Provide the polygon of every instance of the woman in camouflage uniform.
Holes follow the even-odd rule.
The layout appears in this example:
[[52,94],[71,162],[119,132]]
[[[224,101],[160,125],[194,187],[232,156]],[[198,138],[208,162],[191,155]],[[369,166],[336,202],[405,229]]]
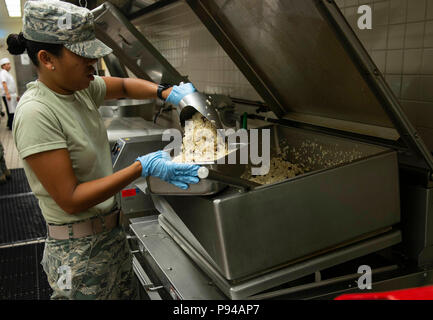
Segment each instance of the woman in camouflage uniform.
[[94,65],[100,57],[113,51],[95,38],[92,13],[88,10],[65,2],[47,0],[43,1],[27,1],[24,8],[23,33],[10,35],[7,40],[9,53],[20,54],[26,51],[38,71],[38,80],[29,83],[17,107],[13,128],[14,140],[23,163],[28,181],[39,202],[42,213],[47,223],[48,234],[42,264],[53,292],[52,299],[132,299],[137,297],[137,286],[132,269],[132,258],[125,235],[118,221],[120,214],[116,206],[114,195],[140,176],[156,176],[181,188],[188,188],[188,184],[198,182],[196,165],[177,164],[171,161],[167,153],[160,151],[139,157],[129,166],[113,174],[110,152],[106,130],[97,109],[105,99],[115,99],[127,97],[136,99],[161,98],[175,105],[186,95],[195,91],[192,85],[188,84],[166,88],[144,80],[94,76]]

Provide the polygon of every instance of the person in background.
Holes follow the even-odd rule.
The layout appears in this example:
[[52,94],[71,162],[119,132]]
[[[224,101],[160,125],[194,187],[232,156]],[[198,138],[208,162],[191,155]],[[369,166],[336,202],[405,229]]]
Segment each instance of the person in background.
[[[5,116],[5,113],[3,111],[3,104],[5,104],[5,102],[3,101],[1,102],[0,103],[0,116],[3,117]],[[2,97],[4,94],[4,89],[2,84],[0,81],[0,91]],[[1,68],[1,64],[4,59],[1,59],[0,62],[0,71],[2,70]],[[6,104],[5,107],[6,109]],[[7,61],[6,59],[5,61]]]
[[4,88],[3,84],[2,77],[3,66],[6,66],[7,63],[11,64],[8,58],[3,58],[1,59],[0,60],[0,91],[2,99],[1,105],[0,108],[0,116],[4,118],[5,114],[3,111],[3,107],[2,106],[4,103],[6,112],[7,112],[7,99],[5,99],[5,95]]
[[[0,140],[0,184],[5,184],[7,181],[11,179],[11,174],[6,165],[6,163],[4,155],[4,148]],[[10,68],[10,64],[9,59],[5,58],[0,60],[1,70],[2,71],[7,67],[8,64]],[[2,99],[5,106],[7,108],[6,98],[4,94],[4,88],[2,84],[1,89]],[[1,108],[1,102],[0,104],[0,114],[3,118],[5,115]],[[0,74],[0,79],[2,79],[2,73],[1,71]],[[7,72],[6,69],[5,72]]]
[[0,184],[4,184],[9,180],[11,179],[11,174],[6,165],[6,162],[4,156],[4,149],[2,144],[0,141]]
[[12,75],[10,74],[11,66],[10,62],[8,58],[4,58],[0,60],[1,71],[0,69],[0,80],[2,92],[2,98],[5,105],[8,118],[7,125],[8,129],[12,131],[12,127],[16,105],[19,100],[19,96],[17,94],[17,90],[15,81]]
[[3,117],[5,116],[5,113],[3,111],[3,103],[5,102],[0,102],[0,116]]
[[[27,84],[27,89],[18,103],[13,126],[13,137],[31,188],[37,198],[47,225],[48,234],[41,263],[53,290],[52,299],[136,299],[138,290],[137,282],[132,267],[132,256],[125,233],[119,220],[122,216],[114,196],[138,177],[154,176],[184,189],[199,181],[198,174],[199,165],[172,163],[169,153],[159,151],[140,156],[127,167],[114,173],[106,129],[98,109],[104,100],[125,98],[140,99],[160,98],[176,106],[184,96],[196,91],[191,83],[170,87],[163,86],[141,79],[106,77],[96,76],[94,66],[98,59],[113,51],[95,37],[93,13],[87,9],[61,1],[46,0],[42,1],[27,1],[24,6],[23,23],[23,33],[9,35],[7,39],[8,50],[11,54],[20,55],[26,51],[37,70],[38,79]],[[69,15],[70,26],[66,28],[59,22]]]

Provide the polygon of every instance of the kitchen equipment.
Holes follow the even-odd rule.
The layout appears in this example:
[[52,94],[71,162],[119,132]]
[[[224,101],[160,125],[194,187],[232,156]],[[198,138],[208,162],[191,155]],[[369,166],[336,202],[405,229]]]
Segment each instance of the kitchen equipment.
[[[275,115],[269,120],[279,123],[270,127],[272,148],[285,154],[288,160],[305,166],[304,173],[277,183],[256,187],[246,192],[239,192],[239,188],[227,187],[212,194],[198,193],[191,196],[151,195],[159,214],[158,221],[164,232],[158,231],[160,237],[170,236],[228,298],[245,298],[314,273],[395,245],[402,241],[400,200],[407,198],[407,208],[423,193],[431,182],[433,159],[386,82],[333,1],[321,0],[280,0],[272,1],[250,0],[187,0],[162,6],[168,23],[176,23],[179,12],[194,13],[240,70]],[[422,175],[428,183],[410,197],[400,197],[399,171],[403,169]],[[412,223],[410,233],[425,241],[424,233]],[[140,244],[147,245],[140,230],[132,224]],[[431,212],[420,205],[419,214],[426,217]],[[165,71],[157,66],[155,75],[163,76]],[[418,253],[429,245],[421,244]],[[133,43],[127,35],[125,43]],[[432,232],[427,223],[422,223],[428,230]],[[407,209],[408,220],[413,219]]]
[[110,148],[113,148],[117,141],[122,138],[126,138],[139,137],[153,135],[158,134],[162,134],[165,129],[154,123],[143,119],[140,117],[115,117],[111,118],[102,118],[107,131],[108,141],[109,139]]
[[308,167],[305,173],[278,183],[255,187],[251,191],[240,193],[237,188],[229,188],[217,194],[207,197],[164,197],[179,219],[173,219],[173,214],[168,215],[166,210],[160,212],[173,228],[190,231],[212,259],[211,264],[225,279],[236,280],[253,276],[294,262],[310,258],[323,252],[389,228],[398,223],[400,218],[397,152],[390,149],[334,137],[329,135],[312,133],[306,130],[276,126],[271,126],[271,149],[283,148],[282,144],[287,142],[287,158],[295,163],[304,162]]
[[[133,164],[137,157],[160,150],[164,147],[165,142],[161,139],[165,129],[153,124],[140,136],[136,137],[131,137],[119,138],[113,146],[111,153],[113,165],[113,173],[121,170]],[[155,210],[153,202],[147,189],[146,179],[140,177],[122,189],[116,196],[117,202],[125,215],[147,214],[153,210]]]
[[136,117],[136,118],[140,117],[147,121],[152,121],[155,111],[155,100],[120,99],[118,100],[108,100],[104,101],[102,105],[97,109],[103,118],[115,118],[120,117],[125,118]]

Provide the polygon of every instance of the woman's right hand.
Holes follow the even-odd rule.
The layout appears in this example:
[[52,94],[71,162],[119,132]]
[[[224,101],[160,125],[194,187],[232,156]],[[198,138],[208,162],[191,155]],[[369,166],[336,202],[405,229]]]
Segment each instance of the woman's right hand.
[[192,83],[182,83],[177,86],[173,86],[173,87],[169,95],[166,100],[166,102],[170,103],[176,106],[179,105],[180,101],[187,95],[188,95],[197,91],[195,87],[194,87]]
[[159,151],[136,158],[138,159],[135,160],[141,162],[142,170],[141,177],[153,176],[157,177],[182,189],[187,189],[189,184],[195,184],[199,182],[198,173],[199,165],[185,164],[172,162],[169,154],[164,151]]

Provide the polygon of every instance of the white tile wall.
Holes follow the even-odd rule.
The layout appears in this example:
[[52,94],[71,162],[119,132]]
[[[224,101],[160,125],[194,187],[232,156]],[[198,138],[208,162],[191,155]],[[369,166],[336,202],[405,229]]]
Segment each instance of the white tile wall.
[[262,100],[255,90],[220,46],[185,3],[180,2],[168,8],[165,16],[175,17],[177,21],[174,23],[159,16],[148,16],[138,21],[134,24],[152,44],[182,75],[187,75],[190,81],[194,83],[198,90],[211,94],[215,93],[253,100]]
[[[433,150],[433,116],[433,98],[433,0],[336,0],[337,4],[370,55],[384,75],[395,95],[399,98],[402,105],[413,124],[418,128],[428,146]],[[373,17],[373,30],[359,30],[357,23],[358,18],[357,7],[363,4],[371,5]]]

